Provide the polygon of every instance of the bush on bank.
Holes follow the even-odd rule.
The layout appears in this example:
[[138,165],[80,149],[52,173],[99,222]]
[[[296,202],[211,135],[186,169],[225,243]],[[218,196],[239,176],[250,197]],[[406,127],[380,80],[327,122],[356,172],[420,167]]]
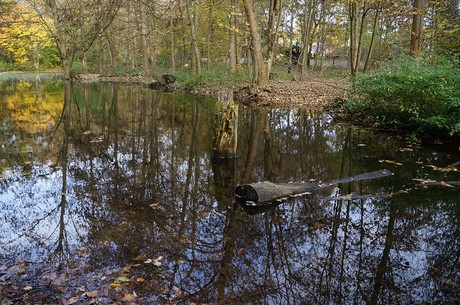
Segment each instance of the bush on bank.
[[354,83],[348,100],[345,106],[346,111],[367,124],[403,131],[420,138],[430,138],[434,137],[449,138],[460,138],[460,69],[452,62],[443,58],[427,56],[417,60],[412,58],[402,58],[372,73],[359,76]]

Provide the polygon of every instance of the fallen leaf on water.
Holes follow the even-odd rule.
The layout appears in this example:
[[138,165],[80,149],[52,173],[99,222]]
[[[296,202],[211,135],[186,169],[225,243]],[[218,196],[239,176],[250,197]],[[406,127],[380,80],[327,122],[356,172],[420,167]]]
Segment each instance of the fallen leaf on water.
[[118,276],[117,281],[122,282],[130,282],[130,279],[129,279],[125,277],[119,277]]
[[437,182],[435,180],[427,179],[426,179],[415,178],[411,180],[416,181],[417,181],[423,184],[433,183]]
[[31,286],[27,286],[22,289],[25,291],[29,291],[33,289]]
[[137,278],[136,281],[140,283],[144,282],[146,280],[144,278],[140,277],[141,278]]
[[138,256],[133,259],[131,260],[136,261],[142,261],[146,260],[146,257],[140,256]]
[[110,286],[108,287],[112,288],[116,288],[121,285],[118,283],[112,283],[108,285]]
[[90,298],[93,298],[97,296],[99,292],[96,290],[88,292],[83,293],[85,294],[83,295]]
[[124,295],[124,297],[120,300],[123,301],[130,302],[134,302],[136,299],[135,295],[133,294],[128,293]]
[[379,160],[379,163],[383,163],[394,164],[400,166],[404,164],[391,160]]
[[159,256],[158,259],[157,257],[153,263],[154,266],[158,267],[162,266],[161,260],[163,259],[163,256]]
[[434,170],[444,172],[454,172],[458,171],[458,169],[454,167],[439,167],[432,165],[428,165],[426,166],[430,167]]

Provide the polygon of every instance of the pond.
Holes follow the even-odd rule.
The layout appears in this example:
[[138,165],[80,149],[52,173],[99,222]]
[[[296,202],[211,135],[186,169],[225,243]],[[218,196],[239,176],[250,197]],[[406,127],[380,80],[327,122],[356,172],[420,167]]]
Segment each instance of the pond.
[[[154,91],[139,85],[100,83],[65,83],[53,77],[18,77],[0,79],[0,288],[15,285],[35,304],[57,304],[60,298],[72,300],[71,304],[108,303],[121,300],[145,304],[207,303],[236,304],[452,304],[460,301],[460,186],[448,182],[460,180],[460,174],[452,164],[460,160],[459,148],[440,144],[422,145],[391,135],[334,122],[325,112],[297,109],[252,109],[239,105],[237,158],[231,159],[213,159],[213,121],[216,100],[179,92]],[[304,181],[332,181],[384,168],[395,174],[389,177],[342,184],[290,200],[270,209],[246,212],[234,199],[234,189],[238,184],[266,180],[277,182]]]

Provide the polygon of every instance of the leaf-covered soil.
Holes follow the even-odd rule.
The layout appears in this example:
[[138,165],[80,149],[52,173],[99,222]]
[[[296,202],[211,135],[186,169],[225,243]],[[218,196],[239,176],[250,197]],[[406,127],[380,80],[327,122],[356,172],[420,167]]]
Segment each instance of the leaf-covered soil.
[[237,99],[250,106],[259,107],[268,107],[279,108],[283,107],[324,109],[338,100],[343,100],[346,96],[348,88],[347,82],[338,80],[315,78],[304,81],[286,81],[274,83],[259,87],[248,87],[240,89],[236,95]]

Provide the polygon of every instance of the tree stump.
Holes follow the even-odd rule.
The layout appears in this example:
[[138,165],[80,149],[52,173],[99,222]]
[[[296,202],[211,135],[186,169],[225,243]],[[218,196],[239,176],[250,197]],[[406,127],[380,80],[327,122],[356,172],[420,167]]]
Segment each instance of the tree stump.
[[218,92],[218,101],[216,104],[216,108],[214,122],[214,134],[213,141],[214,157],[221,158],[236,158],[237,142],[238,112],[238,106],[233,99],[233,90],[223,90]]

